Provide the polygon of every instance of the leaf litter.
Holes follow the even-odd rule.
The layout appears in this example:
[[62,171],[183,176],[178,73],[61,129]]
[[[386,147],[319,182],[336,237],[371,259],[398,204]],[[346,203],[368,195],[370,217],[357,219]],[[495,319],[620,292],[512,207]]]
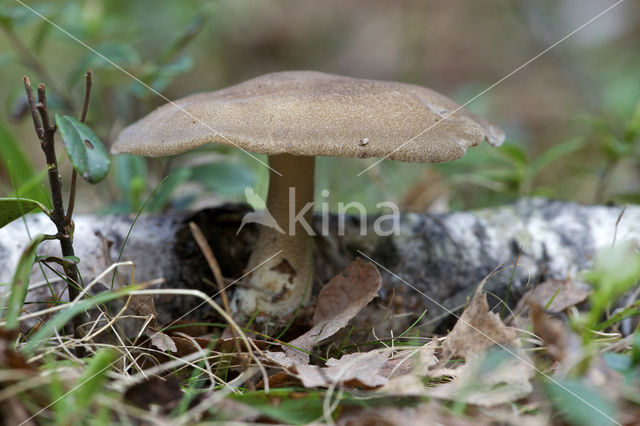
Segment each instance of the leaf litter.
[[[268,352],[266,357],[286,369],[276,375],[278,382],[291,384],[284,379],[286,375],[297,378],[302,386],[309,388],[329,387],[338,384],[347,388],[378,389],[377,394],[425,396],[462,401],[479,406],[494,406],[518,400],[530,394],[533,389],[531,382],[534,372],[532,365],[522,347],[515,329],[505,325],[497,314],[490,311],[483,289],[484,281],[479,286],[457,323],[439,347],[439,339],[433,339],[426,344],[415,348],[388,348],[349,354],[327,360],[323,366],[309,364],[309,355],[298,356],[295,349],[285,348],[284,352]],[[369,284],[380,280],[372,265],[358,260],[350,265],[345,272],[329,282],[325,288],[327,293],[342,302],[337,304],[334,299],[318,297],[318,312],[314,316],[314,328],[290,343],[307,351],[345,326],[373,297],[379,286]],[[434,386],[424,386],[424,378],[445,378],[444,383]],[[456,362],[453,367],[448,365],[454,357],[462,358],[465,362]],[[345,298],[344,287],[352,289]],[[497,344],[500,351],[492,350]]]
[[[242,362],[244,355],[235,353],[238,338],[218,338],[206,335],[206,327],[193,335],[163,330],[157,326],[153,297],[139,298],[128,305],[136,318],[146,318],[144,330],[148,337],[146,347],[155,349],[155,362],[139,362],[143,369],[131,380],[118,379],[110,386],[125,394],[125,400],[147,410],[173,416],[169,411],[184,408],[183,420],[214,419],[232,421],[273,421],[304,423],[333,413],[338,424],[423,424],[427,417],[448,424],[465,423],[446,410],[437,400],[466,405],[465,415],[480,415],[476,424],[506,423],[546,424],[550,412],[536,400],[531,381],[535,373],[527,352],[522,346],[518,331],[490,310],[481,283],[448,336],[424,338],[411,337],[407,342],[390,337],[390,346],[376,338],[380,346],[366,352],[356,345],[356,352],[344,351],[331,343],[326,352],[334,356],[321,359],[319,349],[339,333],[358,323],[358,315],[377,297],[381,284],[381,276],[373,264],[358,259],[328,282],[318,296],[310,330],[287,343],[271,339],[260,340],[258,333],[241,338],[254,349],[254,362],[264,362],[271,375],[263,374],[263,381],[253,385],[251,380],[257,369]],[[586,296],[567,283],[544,283],[531,292],[529,303],[520,309],[530,320],[539,345],[543,345],[553,364],[546,371],[556,371],[559,378],[568,377],[581,363],[568,356],[575,348],[567,346],[568,325],[552,315],[583,301]],[[621,383],[621,374],[616,374],[598,357],[586,376],[591,386],[609,387],[606,381]],[[208,387],[188,398],[184,387],[176,386],[175,378],[187,381],[192,367],[198,367],[200,381],[210,377]],[[289,418],[278,410],[280,405],[300,411],[300,417]],[[262,393],[238,392],[237,387],[244,385],[268,391]],[[270,396],[257,407],[252,401],[261,395]],[[384,406],[401,400],[409,406]],[[326,398],[309,406],[309,398]],[[4,404],[20,404],[12,396]],[[334,390],[338,392],[334,402],[329,401]],[[123,389],[117,383],[132,383]],[[358,396],[363,399],[355,404],[353,398]],[[324,406],[327,400],[336,405]],[[215,406],[215,414],[207,410]],[[546,302],[546,308],[536,302]],[[303,391],[290,389],[308,388]]]

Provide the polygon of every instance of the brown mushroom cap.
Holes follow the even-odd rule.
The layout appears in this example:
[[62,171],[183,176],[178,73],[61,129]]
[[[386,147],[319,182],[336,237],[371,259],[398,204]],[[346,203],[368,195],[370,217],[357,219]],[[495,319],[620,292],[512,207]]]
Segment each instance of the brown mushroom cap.
[[[192,95],[162,106],[122,131],[112,146],[112,153],[128,153],[147,156],[164,156],[182,153],[208,143],[217,143],[236,146],[255,153],[353,157],[358,158],[381,157],[410,162],[445,162],[461,158],[468,147],[478,145],[485,137],[493,146],[501,144],[505,136],[500,129],[475,116],[450,99],[430,89],[410,84],[360,79],[309,71],[289,71],[264,75],[222,90]],[[460,107],[453,115],[446,116]]]

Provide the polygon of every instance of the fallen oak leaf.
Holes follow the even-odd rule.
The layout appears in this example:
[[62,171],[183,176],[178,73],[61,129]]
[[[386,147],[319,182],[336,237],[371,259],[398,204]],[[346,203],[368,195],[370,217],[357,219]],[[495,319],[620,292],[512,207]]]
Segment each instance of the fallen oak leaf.
[[513,353],[500,350],[491,350],[483,356],[476,356],[470,359],[461,367],[453,370],[457,377],[449,382],[426,388],[424,395],[436,398],[459,401],[479,406],[490,407],[515,401],[525,397],[531,393],[533,389],[530,381],[534,374],[533,368],[522,362],[522,357],[526,357],[523,351],[519,350],[518,358],[513,358]]
[[370,262],[366,262],[357,257],[344,271],[334,277],[323,287],[318,296],[315,310],[312,321],[313,325],[317,326],[330,321],[347,312],[353,317],[372,300],[377,296],[381,285],[381,278],[378,269]]
[[[530,381],[534,373],[532,365],[523,351],[515,329],[505,325],[497,314],[490,311],[483,289],[486,279],[480,283],[471,300],[456,324],[444,341],[442,359],[436,368],[431,370],[429,375],[433,377],[451,376],[453,380],[427,389],[425,395],[438,398],[454,400],[481,406],[492,406],[514,401],[531,393],[532,387]],[[465,362],[457,365],[454,369],[441,367],[454,357],[464,358]],[[493,349],[493,345],[498,345],[500,349]]]
[[445,340],[443,346],[442,364],[454,357],[470,358],[484,352],[492,346],[497,344],[502,346],[521,347],[515,329],[504,324],[497,313],[490,312],[486,296],[482,291],[487,279],[486,277],[478,286],[472,299]]
[[[584,283],[579,285],[570,280],[560,281],[551,279],[546,281],[540,285],[531,290],[531,299],[544,307],[548,312],[558,313],[577,305],[585,301],[591,292]],[[521,301],[527,302],[524,295],[521,299]]]
[[391,378],[411,374],[418,376],[426,374],[428,367],[437,363],[435,355],[435,346],[432,341],[418,348],[402,350],[391,356],[392,349],[375,350],[368,352],[347,354],[339,359],[331,358],[326,363],[326,368],[313,365],[296,365],[291,369],[304,386],[309,388],[326,387],[337,384],[342,384],[346,386],[368,389],[378,388],[385,385]]
[[[274,363],[279,366],[286,368],[293,368],[296,364],[296,359],[288,354],[282,352],[268,351],[264,351],[264,353],[266,360]],[[306,362],[308,364],[308,357]],[[302,357],[300,358],[304,361]]]
[[349,387],[355,387],[369,389],[380,387],[388,381],[387,377],[380,374],[380,371],[384,366],[389,356],[389,350],[373,351],[363,353],[354,353],[345,355],[339,359],[330,358],[326,363],[327,367],[320,367],[312,365],[296,365],[297,376],[305,387],[309,388],[326,387],[337,384],[343,384]]
[[393,378],[409,374],[413,374],[421,377],[428,375],[428,369],[438,363],[435,353],[437,342],[433,340],[428,343],[416,349],[409,349],[398,351],[395,355],[391,356],[380,370],[380,374],[388,378]]
[[267,358],[285,367],[289,367],[293,365],[309,365],[309,353],[315,346],[336,333],[343,328],[372,300],[376,297],[381,286],[381,277],[378,270],[372,263],[356,258],[345,270],[331,279],[323,288],[317,298],[316,312],[314,313],[312,329],[290,342],[284,349],[285,358],[278,352],[265,351],[264,353]]

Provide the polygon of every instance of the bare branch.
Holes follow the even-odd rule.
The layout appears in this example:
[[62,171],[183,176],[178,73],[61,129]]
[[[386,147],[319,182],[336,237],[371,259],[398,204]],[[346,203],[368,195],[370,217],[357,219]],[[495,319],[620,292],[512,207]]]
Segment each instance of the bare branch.
[[23,79],[24,84],[27,95],[27,99],[30,109],[35,130],[38,137],[41,141],[44,139],[44,131],[40,117],[36,106],[36,102],[32,86],[28,77],[24,76]]

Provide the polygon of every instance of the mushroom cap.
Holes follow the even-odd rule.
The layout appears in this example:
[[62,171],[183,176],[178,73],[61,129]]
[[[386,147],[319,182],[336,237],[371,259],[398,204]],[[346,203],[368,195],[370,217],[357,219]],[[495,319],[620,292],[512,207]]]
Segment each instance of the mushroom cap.
[[477,145],[485,138],[495,147],[504,141],[504,133],[497,127],[477,117],[446,97],[432,90],[415,85],[395,82],[360,79],[310,71],[289,71],[267,74],[218,91],[195,94],[164,105],[122,131],[112,146],[112,153],[128,153],[154,157],[178,154],[212,142],[236,146],[248,151],[265,154],[279,154],[335,156],[360,158],[383,157],[401,161],[434,163],[450,161],[462,157],[468,147]]

